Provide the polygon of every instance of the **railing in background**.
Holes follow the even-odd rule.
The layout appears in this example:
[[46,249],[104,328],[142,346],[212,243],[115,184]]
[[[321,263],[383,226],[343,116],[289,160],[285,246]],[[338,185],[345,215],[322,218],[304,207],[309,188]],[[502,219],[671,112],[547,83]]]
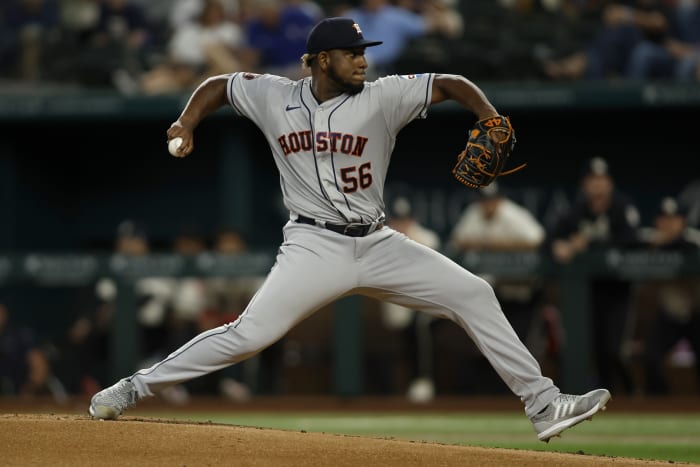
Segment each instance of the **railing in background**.
[[[0,287],[15,284],[31,284],[39,287],[88,285],[102,277],[113,277],[119,289],[112,345],[112,370],[115,378],[133,372],[139,360],[137,341],[138,326],[133,288],[135,280],[146,277],[229,277],[266,275],[274,261],[273,253],[259,252],[232,256],[220,256],[209,253],[194,257],[165,254],[136,257],[74,253],[62,254],[47,254],[43,253],[0,255]],[[567,340],[563,351],[560,386],[566,391],[577,392],[587,389],[591,351],[588,285],[594,277],[610,277],[633,281],[648,281],[700,275],[700,250],[691,255],[674,252],[612,249],[582,254],[567,266],[558,265],[536,252],[516,253],[469,252],[456,260],[472,272],[513,279],[538,277],[557,282],[564,293],[560,294],[563,325],[567,333]],[[362,355],[359,316],[360,300],[349,296],[336,304],[335,347],[335,390],[338,395],[350,396],[362,394]]]
[[[570,83],[534,82],[488,82],[479,84],[497,107],[513,110],[579,109],[602,108],[606,109],[625,108],[682,107],[700,107],[700,88],[696,83],[632,82],[606,82],[582,81]],[[67,92],[26,92],[0,93],[0,120],[20,121],[25,120],[43,120],[72,118],[85,119],[125,117],[134,118],[171,118],[178,115],[190,95],[137,96],[124,96],[116,92],[79,90]],[[460,108],[448,103],[440,106],[434,110]]]

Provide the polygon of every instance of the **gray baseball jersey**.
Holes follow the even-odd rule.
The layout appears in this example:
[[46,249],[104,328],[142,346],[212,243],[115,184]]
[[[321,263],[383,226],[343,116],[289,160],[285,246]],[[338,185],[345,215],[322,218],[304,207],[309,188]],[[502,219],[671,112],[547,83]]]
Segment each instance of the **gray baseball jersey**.
[[311,78],[294,81],[279,76],[236,73],[229,80],[228,99],[237,113],[249,118],[261,128],[271,148],[279,171],[285,204],[292,214],[300,214],[334,223],[360,222],[368,223],[383,216],[384,205],[382,197],[387,170],[398,132],[409,122],[418,117],[426,117],[434,74],[384,77],[366,85],[364,91],[354,96],[344,94],[319,104],[311,91]]
[[[162,361],[130,376],[141,397],[149,396],[166,387],[235,364],[265,349],[314,311],[346,295],[361,294],[452,320],[466,331],[510,389],[524,401],[527,416],[533,416],[559,394],[559,389],[546,377],[507,321],[489,284],[435,250],[414,241],[389,227],[382,227],[384,205],[382,191],[397,133],[413,119],[427,116],[435,75],[389,76],[367,84],[359,94],[344,94],[319,104],[311,92],[311,78],[294,81],[278,76],[235,73],[228,78],[227,97],[236,112],[258,124],[267,139],[280,172],[282,192],[290,214],[276,261],[260,289],[236,321],[198,335]],[[372,225],[364,236],[349,236],[324,228],[326,223],[344,224],[353,222]],[[298,223],[300,215],[318,222]]]

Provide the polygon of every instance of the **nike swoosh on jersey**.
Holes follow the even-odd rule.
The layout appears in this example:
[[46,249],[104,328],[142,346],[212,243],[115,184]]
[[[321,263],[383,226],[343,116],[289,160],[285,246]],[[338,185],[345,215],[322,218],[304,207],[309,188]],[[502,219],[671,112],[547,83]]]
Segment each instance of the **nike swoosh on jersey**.
[[287,105],[286,107],[286,111],[290,111],[293,110],[298,109],[301,107],[299,106],[295,106]]

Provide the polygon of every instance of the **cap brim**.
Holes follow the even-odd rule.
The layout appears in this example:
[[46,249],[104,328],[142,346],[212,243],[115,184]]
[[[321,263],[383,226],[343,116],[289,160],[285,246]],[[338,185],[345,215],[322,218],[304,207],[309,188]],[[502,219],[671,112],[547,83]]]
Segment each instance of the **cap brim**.
[[363,40],[358,43],[358,44],[351,46],[354,47],[370,47],[379,45],[383,43],[383,41],[372,41]]

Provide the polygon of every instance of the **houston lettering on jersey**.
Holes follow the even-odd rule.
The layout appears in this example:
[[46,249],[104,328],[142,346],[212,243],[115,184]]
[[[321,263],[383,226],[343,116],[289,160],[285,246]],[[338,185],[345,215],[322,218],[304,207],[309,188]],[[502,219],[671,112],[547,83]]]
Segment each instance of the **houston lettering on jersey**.
[[[352,156],[361,157],[367,142],[369,138],[361,136],[336,132],[317,132],[315,139],[315,148],[317,152],[323,152],[330,151],[336,153],[341,153]],[[285,156],[302,151],[310,151],[312,147],[313,136],[311,130],[304,130],[283,135],[278,138],[278,142]]]

